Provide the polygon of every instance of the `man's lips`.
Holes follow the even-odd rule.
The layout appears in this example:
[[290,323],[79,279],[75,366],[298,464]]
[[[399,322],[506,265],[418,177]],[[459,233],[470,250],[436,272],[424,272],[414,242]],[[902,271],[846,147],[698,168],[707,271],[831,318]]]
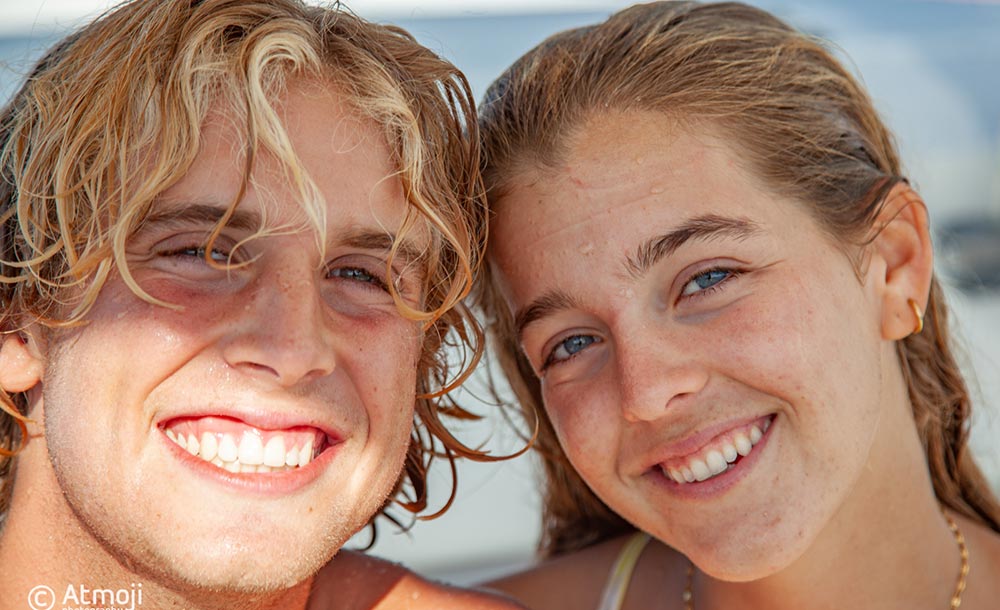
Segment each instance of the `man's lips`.
[[340,439],[313,426],[299,425],[278,429],[261,428],[235,418],[219,416],[200,416],[175,418],[164,423],[160,428],[168,438],[194,456],[217,467],[232,473],[265,473],[289,471],[304,467],[329,446],[339,443]]

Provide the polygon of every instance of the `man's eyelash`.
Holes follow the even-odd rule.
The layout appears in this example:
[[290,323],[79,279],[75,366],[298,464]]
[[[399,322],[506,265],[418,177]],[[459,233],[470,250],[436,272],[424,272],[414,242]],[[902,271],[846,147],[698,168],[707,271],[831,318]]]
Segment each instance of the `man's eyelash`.
[[[205,245],[196,245],[192,244],[190,245],[174,248],[161,252],[159,256],[168,257],[183,256],[188,257],[205,259],[207,249]],[[221,248],[214,247],[211,251],[211,255],[219,254],[220,258],[224,258],[228,261],[233,253]]]
[[[386,280],[379,274],[360,266],[356,266],[344,265],[345,266],[331,267],[326,273],[331,277],[337,277],[349,280],[354,281],[360,284],[367,284],[375,288],[388,292],[388,286]],[[337,275],[336,272],[359,272],[370,278],[370,281],[357,279],[342,275]]]

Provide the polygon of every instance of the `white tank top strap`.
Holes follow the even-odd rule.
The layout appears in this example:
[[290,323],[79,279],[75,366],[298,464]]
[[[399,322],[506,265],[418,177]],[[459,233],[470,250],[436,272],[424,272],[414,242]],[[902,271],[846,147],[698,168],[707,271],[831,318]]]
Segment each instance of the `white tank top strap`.
[[642,552],[650,540],[650,536],[646,533],[640,531],[632,535],[623,547],[615,561],[604,587],[600,603],[596,610],[620,610],[624,601],[630,582],[634,568]]

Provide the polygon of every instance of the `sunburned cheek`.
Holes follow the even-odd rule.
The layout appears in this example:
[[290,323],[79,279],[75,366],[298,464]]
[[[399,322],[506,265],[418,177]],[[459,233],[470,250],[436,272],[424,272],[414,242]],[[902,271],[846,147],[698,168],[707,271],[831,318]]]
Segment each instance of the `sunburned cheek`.
[[[223,276],[211,281],[207,280],[200,280],[184,279],[152,272],[148,270],[137,270],[135,276],[136,283],[145,292],[154,298],[165,302],[182,305],[186,302],[212,297],[218,297],[221,293],[235,291],[240,287],[240,283],[235,280],[228,280]],[[116,293],[127,292],[134,295],[130,289],[122,283],[116,283]]]
[[362,387],[366,388],[369,396],[381,403],[405,406],[412,409],[416,389],[422,342],[422,335],[418,325],[400,319],[383,316],[381,320],[365,324],[350,324],[348,333],[341,339],[352,346],[350,362],[343,365],[351,367],[355,379],[364,380]]
[[216,293],[210,294],[203,290],[195,290],[175,281],[140,278],[140,286],[151,298],[168,305],[153,303],[137,294],[121,282],[107,285],[88,317],[109,326],[126,319],[128,328],[153,328],[174,329],[181,335],[191,334],[194,330],[231,318],[236,311],[251,309],[247,299],[224,298],[228,295]]

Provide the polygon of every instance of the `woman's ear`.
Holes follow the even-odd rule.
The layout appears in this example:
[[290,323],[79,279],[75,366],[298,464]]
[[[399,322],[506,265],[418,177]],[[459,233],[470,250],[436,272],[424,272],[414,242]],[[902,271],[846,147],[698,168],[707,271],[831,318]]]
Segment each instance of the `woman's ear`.
[[35,338],[28,332],[9,332],[0,334],[0,387],[9,394],[25,392],[33,388],[41,381],[44,368],[44,358]]
[[933,255],[926,206],[922,199],[908,184],[902,182],[893,187],[887,197],[886,202],[876,220],[876,227],[880,230],[871,243],[872,256],[882,259],[885,275],[881,291],[882,307],[882,337],[887,340],[899,340],[918,330],[922,325],[921,317],[926,308],[933,271]]

